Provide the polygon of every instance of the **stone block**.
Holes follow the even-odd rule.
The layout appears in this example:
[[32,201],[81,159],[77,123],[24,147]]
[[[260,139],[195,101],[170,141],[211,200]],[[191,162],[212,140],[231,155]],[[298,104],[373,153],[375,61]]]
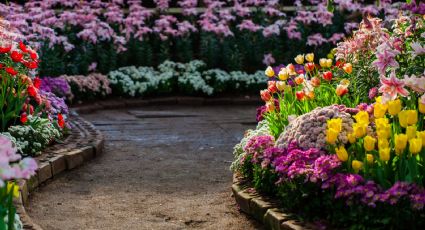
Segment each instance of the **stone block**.
[[67,169],[67,165],[66,163],[65,156],[63,155],[58,155],[53,157],[49,160],[49,161],[51,165],[52,172],[52,176],[55,176],[64,171]]
[[295,220],[287,220],[289,221],[284,221],[281,225],[281,230],[302,230],[313,229],[307,227],[299,221]]
[[50,162],[43,162],[38,165],[38,179],[39,183],[42,183],[51,178],[52,178],[52,170]]
[[264,224],[266,228],[266,229],[275,230],[280,230],[281,228],[281,224],[285,221],[289,220],[289,216],[286,214],[285,214],[278,209],[274,208],[270,209],[269,208],[264,216]]
[[94,147],[92,146],[86,146],[79,149],[83,153],[81,153],[85,162],[86,161],[93,159],[95,155],[94,151]]
[[66,165],[68,170],[73,169],[83,164],[84,160],[84,158],[81,150],[79,149],[72,151],[65,154]]
[[27,184],[29,193],[33,192],[38,186],[39,185],[38,176],[38,171],[36,174],[30,177],[31,178],[27,180]]
[[263,200],[261,197],[258,197],[251,199],[250,204],[251,215],[257,220],[261,222],[262,222],[267,211],[269,209],[274,207],[274,205],[272,202]]
[[239,191],[239,192],[235,194],[235,198],[237,203],[242,211],[248,214],[251,214],[250,207],[250,202],[252,198],[252,195],[245,190],[241,191]]

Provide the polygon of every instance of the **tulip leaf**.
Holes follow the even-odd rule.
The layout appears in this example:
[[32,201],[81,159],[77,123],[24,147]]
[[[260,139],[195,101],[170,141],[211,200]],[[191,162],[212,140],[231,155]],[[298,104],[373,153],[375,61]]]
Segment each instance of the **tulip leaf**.
[[334,1],[332,0],[328,0],[327,3],[327,9],[329,12],[333,12],[335,8],[334,5]]

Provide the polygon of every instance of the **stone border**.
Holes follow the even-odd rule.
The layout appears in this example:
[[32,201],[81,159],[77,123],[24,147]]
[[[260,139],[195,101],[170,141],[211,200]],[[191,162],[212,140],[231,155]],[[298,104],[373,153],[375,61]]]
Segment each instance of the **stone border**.
[[113,99],[101,101],[86,105],[77,105],[73,108],[77,113],[84,114],[92,113],[99,110],[110,109],[130,108],[135,107],[145,106],[164,105],[186,105],[190,106],[217,105],[260,105],[264,102],[257,96],[246,96],[244,97],[222,97],[214,98],[192,97],[165,97],[149,99],[129,99],[123,98],[117,99]]
[[279,207],[279,202],[274,199],[269,197],[263,196],[255,191],[255,190],[247,180],[242,177],[235,174],[233,177],[232,192],[237,204],[238,204],[241,211],[251,216],[261,223],[263,223],[266,229],[275,230],[308,230],[315,229],[313,225],[309,224],[305,224],[295,219],[283,211]]
[[26,213],[25,206],[28,206],[29,202],[29,197],[31,193],[35,192],[38,187],[49,180],[54,178],[65,171],[71,170],[79,166],[95,157],[99,156],[103,153],[104,143],[104,138],[101,132],[96,129],[92,124],[76,115],[70,115],[69,122],[72,127],[70,134],[61,142],[49,147],[39,156],[35,157],[38,164],[38,168],[35,175],[27,180],[19,180],[18,184],[20,188],[20,197],[14,201],[17,211],[26,230],[43,230],[40,226],[33,222],[30,216]]

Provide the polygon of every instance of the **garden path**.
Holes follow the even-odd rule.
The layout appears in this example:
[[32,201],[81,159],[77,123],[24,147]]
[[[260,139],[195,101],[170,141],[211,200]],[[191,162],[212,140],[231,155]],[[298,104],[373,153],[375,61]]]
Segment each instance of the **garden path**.
[[240,140],[245,129],[254,127],[255,108],[251,106],[225,107],[221,106],[203,107],[163,106],[128,109],[100,111],[83,116],[103,132],[106,138],[104,155],[70,172],[64,174],[43,186],[32,196],[31,205],[27,210],[34,221],[47,230],[90,229],[243,229],[258,229],[257,224],[238,211],[230,190],[232,175],[229,169],[232,159],[232,148]]

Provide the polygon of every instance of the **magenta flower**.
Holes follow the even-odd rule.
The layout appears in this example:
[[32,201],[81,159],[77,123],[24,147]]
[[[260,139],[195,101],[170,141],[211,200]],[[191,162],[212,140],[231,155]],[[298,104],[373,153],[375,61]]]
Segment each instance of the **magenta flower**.
[[381,77],[380,81],[381,83],[381,87],[379,88],[379,92],[383,93],[383,97],[384,101],[392,100],[396,99],[398,95],[405,97],[409,95],[409,92],[405,89],[405,85],[404,81],[397,78],[395,74],[395,73],[394,69],[391,73],[389,78]]

